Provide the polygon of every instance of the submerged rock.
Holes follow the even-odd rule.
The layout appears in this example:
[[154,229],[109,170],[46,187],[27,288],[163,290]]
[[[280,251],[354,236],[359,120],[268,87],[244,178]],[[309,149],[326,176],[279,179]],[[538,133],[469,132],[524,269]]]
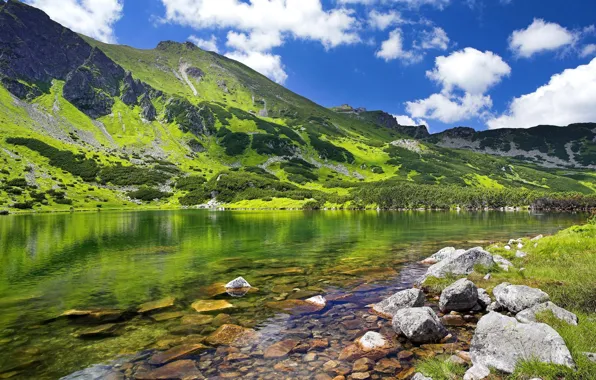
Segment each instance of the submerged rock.
[[162,299],[155,301],[145,303],[139,306],[138,313],[144,314],[145,313],[149,313],[160,310],[166,309],[174,306],[175,302],[175,297],[167,297]]
[[316,295],[318,296],[314,296],[307,299],[304,301],[313,304],[319,307],[325,307],[327,302],[326,302],[325,298],[320,295]]
[[108,337],[116,335],[117,331],[120,326],[116,324],[106,324],[95,327],[90,328],[83,330],[76,335],[80,338],[91,338]]
[[478,299],[478,290],[474,283],[465,278],[463,278],[450,285],[442,291],[439,303],[439,307],[442,312],[457,311],[469,311],[476,306]]
[[523,285],[512,285],[508,283],[503,283],[493,288],[493,293],[499,305],[500,305],[507,310],[513,313],[517,313],[532,306],[549,301],[549,297],[548,294],[539,289],[530,287]]
[[272,309],[280,311],[285,313],[294,315],[315,313],[320,311],[324,309],[325,305],[317,304],[312,302],[308,302],[303,300],[291,299],[286,300],[267,302],[266,306]]
[[234,307],[232,304],[224,300],[199,300],[192,303],[192,308],[196,311],[200,313],[206,313],[218,311]]
[[498,313],[492,312],[482,317],[478,324],[471,343],[470,354],[474,365],[492,368],[508,373],[512,373],[518,361],[532,358],[541,362],[563,365],[573,368],[575,366],[569,351],[560,335],[548,325],[541,323],[520,323],[514,318],[505,316]]
[[408,289],[395,293],[395,294],[372,306],[372,310],[374,313],[386,318],[391,319],[398,310],[409,307],[419,307],[424,305],[425,299],[424,293],[419,289]]
[[180,360],[168,364],[164,366],[147,372],[135,374],[135,379],[140,380],[171,380],[194,379],[204,378],[193,360]]
[[195,354],[208,348],[202,344],[198,343],[196,344],[186,344],[174,347],[166,351],[157,353],[152,356],[149,360],[149,363],[155,365],[162,365],[172,361],[179,360]]
[[477,247],[466,251],[456,253],[449,257],[428,268],[425,278],[432,277],[442,278],[448,275],[467,275],[471,273],[476,265],[481,265],[488,268],[492,267],[494,263],[492,255],[479,247]]
[[298,344],[300,341],[292,339],[288,339],[273,344],[267,348],[264,352],[263,356],[265,359],[280,358],[287,356]]
[[432,343],[437,342],[444,338],[448,333],[435,313],[430,307],[416,307],[414,308],[405,308],[400,310],[394,315],[392,323],[393,328],[398,334],[402,334],[415,343]]
[[397,345],[379,333],[370,331],[360,338],[356,340],[354,344],[350,345],[343,349],[339,356],[339,360],[354,361],[363,358],[367,358],[373,360],[377,360],[397,351]]
[[517,313],[516,318],[519,322],[526,323],[536,322],[536,315],[540,313],[546,312],[550,312],[554,317],[571,325],[578,325],[578,318],[575,314],[564,309],[549,301],[547,302],[535,305],[533,307],[529,308]]
[[236,325],[229,324],[225,324],[220,327],[217,330],[207,337],[206,341],[208,344],[215,345],[245,346],[251,344],[257,336],[257,332],[255,330]]

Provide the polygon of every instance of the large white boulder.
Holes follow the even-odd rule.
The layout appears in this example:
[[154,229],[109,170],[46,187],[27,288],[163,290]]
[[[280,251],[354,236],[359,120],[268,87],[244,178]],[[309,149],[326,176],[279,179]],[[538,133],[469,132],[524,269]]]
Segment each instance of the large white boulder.
[[448,275],[467,275],[471,273],[476,265],[481,265],[490,268],[495,264],[491,254],[479,247],[477,247],[466,251],[457,253],[435,264],[428,268],[425,278],[432,277],[442,278]]
[[571,325],[578,325],[578,318],[575,314],[564,309],[549,301],[547,302],[538,304],[532,307],[517,313],[516,318],[519,322],[526,323],[536,322],[536,315],[540,313],[547,312],[551,312],[554,316],[554,317],[567,323]]
[[394,316],[392,322],[393,329],[399,334],[403,334],[414,343],[420,343],[420,344],[437,342],[444,338],[448,333],[438,317],[432,309],[428,307],[415,307],[413,308],[406,308],[398,310]]
[[497,303],[507,310],[513,313],[518,313],[523,310],[530,308],[538,304],[549,301],[549,297],[548,294],[539,289],[530,287],[523,285],[512,285],[508,283],[503,283],[493,288],[493,295],[495,296]]
[[480,319],[470,346],[470,355],[474,366],[493,368],[506,373],[513,373],[518,362],[522,360],[532,359],[542,362],[563,365],[573,368],[575,367],[572,357],[561,336],[551,327],[542,323],[520,323],[514,318],[497,313],[491,312]]
[[434,264],[439,262],[445,259],[451,258],[458,254],[465,252],[465,250],[459,249],[459,250],[453,247],[445,247],[434,254],[427,258],[422,261],[423,264]]

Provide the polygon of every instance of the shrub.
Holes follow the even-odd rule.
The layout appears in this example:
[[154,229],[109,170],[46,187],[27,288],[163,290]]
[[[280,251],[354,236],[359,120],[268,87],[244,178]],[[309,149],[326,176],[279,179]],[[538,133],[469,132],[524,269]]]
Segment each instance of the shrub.
[[160,199],[170,197],[172,194],[165,192],[149,187],[143,186],[136,191],[128,192],[127,194],[129,197],[143,201],[152,201],[156,199]]
[[318,153],[321,158],[341,162],[354,163],[354,157],[352,153],[342,147],[338,147],[331,143],[326,141],[322,140],[313,133],[309,133],[310,142],[313,147]]
[[268,134],[257,134],[253,136],[252,147],[257,153],[265,155],[269,155],[286,156],[293,155],[295,151],[295,147],[289,139]]
[[176,183],[175,187],[180,190],[189,191],[196,190],[202,188],[202,185],[207,182],[205,178],[201,176],[189,176],[187,177],[183,177],[178,179]]
[[234,156],[242,154],[250,144],[250,137],[248,134],[240,132],[232,132],[227,134],[218,142],[225,148],[226,154],[230,156]]
[[110,183],[121,186],[142,185],[155,185],[166,182],[172,175],[169,173],[147,168],[141,168],[134,166],[126,166],[116,165],[118,166],[104,167],[99,174],[102,183]]

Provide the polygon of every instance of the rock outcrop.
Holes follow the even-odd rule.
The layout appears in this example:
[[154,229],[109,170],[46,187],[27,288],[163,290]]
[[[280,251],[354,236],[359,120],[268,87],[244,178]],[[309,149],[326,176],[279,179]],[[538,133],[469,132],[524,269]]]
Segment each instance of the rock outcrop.
[[571,325],[578,325],[578,318],[575,314],[564,309],[549,301],[547,302],[538,304],[533,306],[518,313],[517,312],[516,319],[523,323],[527,323],[536,322],[536,315],[541,313],[550,312],[554,317]]
[[569,351],[560,335],[548,325],[540,323],[520,323],[514,318],[492,312],[482,317],[478,324],[471,344],[470,353],[473,364],[480,367],[493,368],[506,373],[512,373],[519,361],[532,358],[541,362],[563,365],[574,368],[574,363]]
[[492,255],[479,247],[477,247],[461,252],[461,251],[449,256],[441,261],[428,268],[425,278],[432,277],[442,278],[448,275],[466,275],[471,273],[476,265],[479,265],[490,268],[494,265],[494,261]]
[[408,289],[395,293],[395,294],[372,306],[372,311],[376,314],[389,319],[393,317],[398,310],[409,307],[420,307],[424,305],[425,297],[423,292],[418,289]]
[[468,311],[474,308],[478,302],[478,290],[474,283],[464,278],[457,281],[443,290],[440,297],[439,307],[442,312],[457,311]]
[[402,334],[415,343],[433,343],[439,341],[449,333],[442,324],[438,317],[432,309],[428,307],[416,307],[414,308],[405,308],[397,311],[393,318],[392,323],[393,328],[398,334]]
[[513,313],[518,313],[523,310],[530,308],[538,304],[549,301],[549,297],[548,294],[539,289],[530,287],[523,285],[512,285],[508,283],[502,283],[492,290],[498,304],[505,309]]

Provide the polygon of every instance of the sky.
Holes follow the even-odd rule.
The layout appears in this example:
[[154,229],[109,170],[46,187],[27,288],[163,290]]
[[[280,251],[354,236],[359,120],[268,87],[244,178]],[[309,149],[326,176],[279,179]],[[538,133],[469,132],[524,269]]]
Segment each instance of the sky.
[[501,128],[526,128],[541,124],[565,125],[577,122],[596,122],[596,0],[181,0],[23,0],[47,12],[53,19],[74,30],[105,42],[123,44],[145,49],[154,48],[161,40],[190,41],[207,50],[214,51],[242,62],[295,92],[327,107],[344,104],[389,112],[403,125],[426,124],[432,133],[456,126],[468,126],[479,130]]

